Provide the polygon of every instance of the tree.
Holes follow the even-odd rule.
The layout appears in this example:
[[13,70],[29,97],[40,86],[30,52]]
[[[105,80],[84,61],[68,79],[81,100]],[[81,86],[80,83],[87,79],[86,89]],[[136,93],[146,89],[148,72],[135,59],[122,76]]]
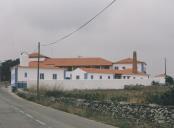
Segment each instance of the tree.
[[1,81],[10,81],[11,77],[11,67],[18,65],[20,63],[19,59],[15,59],[17,60],[8,60],[2,63],[1,64],[0,69],[0,73],[1,79],[0,77]]
[[172,77],[167,75],[166,78],[166,84],[169,85],[174,85],[174,81]]

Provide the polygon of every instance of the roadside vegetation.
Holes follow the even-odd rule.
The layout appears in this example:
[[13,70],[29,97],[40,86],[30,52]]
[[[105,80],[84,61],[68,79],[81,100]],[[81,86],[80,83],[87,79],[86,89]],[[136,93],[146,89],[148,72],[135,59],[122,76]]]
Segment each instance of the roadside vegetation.
[[[169,105],[174,105],[174,89],[172,85],[171,86],[157,85],[159,84],[151,86],[146,87],[141,85],[133,86],[134,87],[129,86],[125,86],[125,89],[115,90],[81,90],[65,91],[56,88],[52,90],[48,90],[44,88],[40,88],[40,100],[38,100],[36,95],[36,91],[34,88],[28,89],[23,92],[24,91],[17,91],[17,94],[22,97],[31,101],[37,102],[37,103],[57,109],[70,113],[76,114],[85,117],[105,123],[110,124],[117,126],[121,128],[137,128],[141,127],[146,128],[152,128],[157,127],[151,122],[147,122],[145,121],[138,124],[134,120],[123,118],[113,118],[104,114],[97,112],[95,112],[81,106],[78,106],[73,103],[74,99],[82,100],[86,100],[90,102],[101,101],[105,102],[106,101],[110,101],[114,103],[115,104],[120,103],[124,103],[146,105],[150,104]],[[55,102],[55,99],[63,99],[63,100]],[[160,128],[166,128],[164,127],[166,126],[162,127]]]
[[[173,86],[167,86],[157,85],[149,86],[137,85],[135,86],[125,86],[125,89],[115,90],[78,90],[68,91],[64,91],[60,89],[46,90],[45,88],[41,88],[40,91],[40,95],[46,97],[53,97],[57,98],[64,97],[68,98],[85,99],[89,101],[95,101],[95,100],[99,101],[103,101],[110,100],[114,102],[125,102],[137,104],[149,104],[154,103],[162,105],[173,105],[172,102],[167,102],[167,99],[165,104],[163,104],[163,99],[164,101],[166,97],[168,100],[169,101],[173,99],[173,90],[174,90]],[[31,94],[36,94],[36,90],[32,88],[26,91]]]

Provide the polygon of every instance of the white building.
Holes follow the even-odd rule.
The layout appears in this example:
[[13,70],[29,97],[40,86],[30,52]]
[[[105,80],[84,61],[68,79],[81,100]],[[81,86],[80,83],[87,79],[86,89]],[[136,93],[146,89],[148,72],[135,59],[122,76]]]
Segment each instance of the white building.
[[[58,83],[62,81],[75,80],[107,80],[105,81],[112,80],[120,79],[125,80],[129,80],[130,78],[130,81],[135,79],[138,80],[142,79],[144,80],[149,79],[149,77],[146,73],[146,64],[145,62],[137,61],[136,54],[134,51],[134,55],[133,59],[126,59],[113,63],[112,62],[105,59],[99,57],[95,58],[86,58],[82,57],[74,58],[52,58],[42,55],[40,55],[40,72],[39,77],[42,84],[45,83]],[[38,64],[37,60],[38,58],[38,54],[36,53],[28,54],[24,52],[24,53],[21,54],[20,59],[20,65],[11,68],[11,85],[20,87],[27,86],[29,82],[30,83],[34,83],[32,81],[36,82],[37,78],[37,68]]]
[[104,80],[113,79],[114,76],[112,75],[114,74],[108,71],[110,69],[102,69],[86,68],[77,68],[76,70],[67,72],[67,77],[72,80]]
[[147,74],[138,72],[137,74],[133,74],[132,71],[132,69],[119,70],[105,69],[86,68],[77,68],[76,70],[67,72],[66,75],[67,75],[66,77],[72,80],[106,80],[123,79],[147,79],[150,77]]
[[[36,81],[37,79],[37,67],[28,67],[20,66],[16,66],[11,69],[11,85],[22,86],[27,86],[27,82],[30,81]],[[64,69],[56,68],[52,68],[40,67],[40,73],[39,77],[41,81],[51,81],[64,80]]]
[[154,82],[156,82],[160,84],[165,84],[166,82],[166,75],[165,74],[161,74],[154,77]]
[[[11,68],[11,84],[12,86],[25,87],[27,86],[27,82],[30,81],[37,81],[37,64],[30,63],[33,62],[37,62],[37,54],[35,53],[29,55],[25,53],[22,53],[20,57],[20,65],[18,65],[14,67]],[[65,78],[65,70],[57,67],[54,67],[50,65],[47,66],[43,64],[43,60],[44,61],[49,58],[48,57],[41,55],[40,58],[41,62],[40,63],[40,72],[39,77],[40,81],[51,81],[64,80]]]

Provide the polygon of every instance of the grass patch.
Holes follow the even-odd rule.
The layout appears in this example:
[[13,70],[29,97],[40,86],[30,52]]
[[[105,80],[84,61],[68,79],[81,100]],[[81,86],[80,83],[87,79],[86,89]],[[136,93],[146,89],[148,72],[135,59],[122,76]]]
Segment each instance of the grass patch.
[[161,95],[170,90],[170,87],[166,86],[150,86],[146,87],[142,86],[140,87],[132,87],[134,88],[127,87],[126,89],[114,90],[75,90],[71,91],[53,90],[49,91],[49,90],[44,93],[45,96],[50,97],[69,97],[79,99],[85,99],[90,101],[99,100],[99,101],[106,100],[111,100],[114,102],[118,102],[123,101],[131,103],[143,104],[147,104],[152,102],[153,101],[149,100],[149,96],[156,95]]

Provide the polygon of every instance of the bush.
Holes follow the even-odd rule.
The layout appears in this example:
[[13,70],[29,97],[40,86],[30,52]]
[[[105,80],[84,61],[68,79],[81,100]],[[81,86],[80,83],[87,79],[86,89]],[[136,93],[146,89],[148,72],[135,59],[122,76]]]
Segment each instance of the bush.
[[126,96],[114,96],[110,98],[112,102],[113,101],[114,103],[124,101],[128,101],[128,97]]
[[166,76],[166,84],[169,85],[174,85],[174,81],[172,77],[170,76]]
[[56,98],[64,96],[64,92],[59,90],[54,90],[52,91],[47,91],[45,94],[45,96],[50,97],[58,97]]
[[174,105],[174,88],[171,89],[171,90],[165,93],[163,93],[165,94],[161,96],[162,104],[163,105]]
[[170,88],[172,89],[162,94],[156,94],[152,95],[154,94],[148,96],[148,101],[152,103],[155,103],[161,105],[174,105],[174,88]]

